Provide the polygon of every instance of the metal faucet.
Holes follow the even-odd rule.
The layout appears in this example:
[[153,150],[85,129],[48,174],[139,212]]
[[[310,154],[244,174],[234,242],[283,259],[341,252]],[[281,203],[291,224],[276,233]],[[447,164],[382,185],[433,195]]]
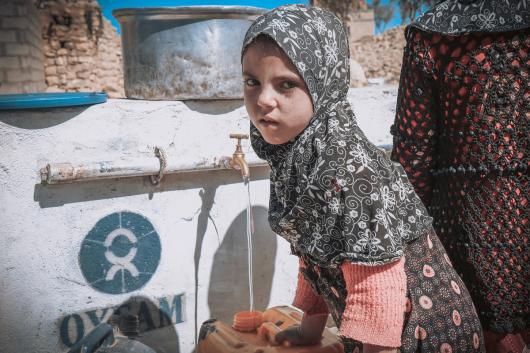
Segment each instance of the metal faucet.
[[228,163],[230,167],[237,170],[241,170],[242,175],[244,178],[248,178],[250,174],[249,168],[248,164],[245,159],[245,155],[243,152],[241,144],[241,139],[247,139],[250,137],[246,134],[241,134],[233,133],[235,134],[230,134],[230,138],[234,138],[238,140],[237,141],[236,149]]

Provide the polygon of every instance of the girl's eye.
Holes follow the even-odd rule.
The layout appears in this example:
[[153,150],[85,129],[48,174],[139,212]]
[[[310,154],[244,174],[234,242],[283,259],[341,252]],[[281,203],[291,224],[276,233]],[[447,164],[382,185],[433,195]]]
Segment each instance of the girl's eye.
[[284,89],[291,89],[296,87],[297,86],[295,82],[291,81],[283,81],[281,84],[281,88]]
[[253,79],[245,79],[244,82],[245,85],[247,86],[254,87],[252,86],[256,86],[260,83],[257,80]]

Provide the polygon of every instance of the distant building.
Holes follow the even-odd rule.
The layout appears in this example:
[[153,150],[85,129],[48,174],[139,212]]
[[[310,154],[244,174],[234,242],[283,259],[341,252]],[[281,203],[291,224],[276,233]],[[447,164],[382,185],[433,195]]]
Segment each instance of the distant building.
[[327,9],[335,13],[338,17],[342,19],[349,31],[349,37],[350,43],[356,41],[364,36],[373,36],[375,29],[374,11],[368,7],[366,1],[362,0],[351,0],[347,1],[331,0],[310,0],[311,5]]
[[41,24],[39,14],[32,0],[1,0],[0,5],[0,94],[11,93],[25,93],[42,91],[46,88],[43,63],[44,57],[41,40]]
[[0,93],[22,93],[44,91],[52,92],[87,91],[106,91],[110,97],[123,97],[123,81],[120,37],[109,21],[103,18],[99,4],[96,0],[2,0],[0,7]]
[[45,57],[45,68],[47,91],[105,91],[112,97],[123,97],[123,81],[120,37],[110,22],[103,17],[100,6],[96,0],[38,0],[39,11],[41,16],[43,46]]

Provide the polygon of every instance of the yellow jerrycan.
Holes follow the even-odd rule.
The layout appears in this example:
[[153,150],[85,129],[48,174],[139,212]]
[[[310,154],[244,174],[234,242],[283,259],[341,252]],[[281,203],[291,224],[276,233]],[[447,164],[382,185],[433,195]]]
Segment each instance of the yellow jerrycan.
[[270,343],[269,336],[295,324],[300,324],[302,317],[302,313],[292,307],[284,306],[278,306],[266,310],[263,314],[263,324],[257,331],[251,332],[242,332],[234,330],[231,326],[215,319],[208,320],[202,324],[200,331],[197,349],[197,353],[314,353],[344,353],[343,345],[338,337],[327,328],[324,330],[322,339],[319,344],[311,346],[296,346],[288,347],[281,345],[274,345]]

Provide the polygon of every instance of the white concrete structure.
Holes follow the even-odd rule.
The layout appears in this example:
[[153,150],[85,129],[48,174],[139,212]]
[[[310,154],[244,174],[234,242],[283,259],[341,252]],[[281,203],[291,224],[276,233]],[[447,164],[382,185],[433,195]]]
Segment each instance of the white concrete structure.
[[[74,164],[126,161],[141,158],[153,158],[153,148],[158,145],[165,150],[168,160],[179,160],[198,164],[232,154],[236,142],[228,138],[229,133],[248,132],[248,121],[241,101],[198,102],[168,102],[121,100],[111,100],[106,103],[85,108],[73,108],[43,111],[20,111],[0,112],[0,246],[0,353],[29,352],[39,353],[62,352],[125,303],[140,317],[140,339],[160,352],[192,352],[198,328],[204,320],[214,316],[229,321],[234,311],[248,309],[246,249],[246,193],[239,173],[231,169],[166,175],[158,188],[145,177],[100,180],[58,185],[41,185],[39,170],[48,163],[68,162]],[[284,240],[271,233],[266,220],[269,192],[268,171],[266,167],[251,168],[251,196],[255,221],[254,248],[254,279],[255,305],[258,309],[291,303],[296,282],[297,259],[289,254],[289,246]],[[396,89],[391,87],[367,87],[349,92],[360,125],[375,144],[391,144],[389,127],[394,117]],[[248,160],[256,159],[245,139],[244,146]]]

